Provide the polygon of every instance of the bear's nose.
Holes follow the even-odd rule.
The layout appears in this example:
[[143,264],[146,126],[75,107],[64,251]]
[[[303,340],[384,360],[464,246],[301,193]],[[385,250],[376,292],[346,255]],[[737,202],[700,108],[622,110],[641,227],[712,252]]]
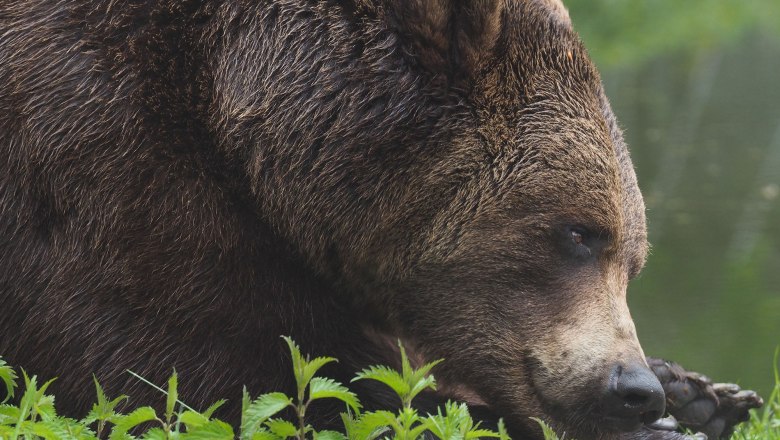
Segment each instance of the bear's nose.
[[650,369],[639,363],[634,363],[627,365],[618,364],[614,367],[607,392],[603,400],[606,421],[620,431],[631,431],[639,428],[642,423],[648,424],[662,417],[665,409],[665,395],[662,387],[658,379]]

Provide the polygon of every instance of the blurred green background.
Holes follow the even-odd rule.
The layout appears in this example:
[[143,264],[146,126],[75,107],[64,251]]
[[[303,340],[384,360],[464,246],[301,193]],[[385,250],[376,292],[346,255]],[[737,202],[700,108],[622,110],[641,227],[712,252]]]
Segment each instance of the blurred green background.
[[780,0],[565,0],[575,26],[600,70],[613,107],[625,131],[647,206],[649,234],[653,247],[646,269],[629,287],[629,301],[646,354],[670,359],[711,376],[714,380],[735,382],[768,395],[772,385],[772,357],[780,342]]

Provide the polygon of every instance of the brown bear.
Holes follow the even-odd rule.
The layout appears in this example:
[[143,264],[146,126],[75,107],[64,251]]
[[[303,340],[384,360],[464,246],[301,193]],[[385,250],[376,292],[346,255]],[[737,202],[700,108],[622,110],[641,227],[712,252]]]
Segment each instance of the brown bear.
[[[235,417],[242,384],[253,394],[293,387],[282,335],[291,335],[307,351],[336,356],[342,361],[327,372],[343,382],[367,364],[398,362],[391,341],[401,338],[419,360],[446,359],[436,371],[443,387],[415,402],[425,410],[450,397],[465,399],[489,417],[504,416],[518,439],[541,435],[529,416],[540,416],[575,438],[677,438],[679,434],[642,427],[664,414],[664,391],[645,361],[626,303],[626,285],[642,268],[647,252],[644,207],[629,156],[595,70],[561,6],[553,0],[133,0],[121,3],[89,0],[5,0],[0,9],[0,356],[44,377],[60,376],[53,389],[66,413],[83,414],[92,400],[91,375],[142,402],[159,395],[124,372],[129,368],[158,383],[175,367],[184,379],[182,398],[196,406],[231,397],[226,417]],[[368,407],[394,406],[380,388],[358,387]],[[333,422],[334,408],[323,407],[311,415],[320,426]]]

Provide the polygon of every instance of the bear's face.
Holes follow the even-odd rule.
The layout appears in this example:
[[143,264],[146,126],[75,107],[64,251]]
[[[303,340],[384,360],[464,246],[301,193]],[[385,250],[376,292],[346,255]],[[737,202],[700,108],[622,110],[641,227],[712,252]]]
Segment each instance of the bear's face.
[[[509,77],[511,62],[495,68],[483,81],[491,87],[476,87],[472,96],[476,119],[473,133],[462,133],[463,150],[481,149],[484,162],[471,180],[464,184],[450,205],[439,213],[422,248],[427,249],[402,288],[397,305],[399,331],[418,347],[424,359],[446,358],[440,372],[444,392],[485,404],[517,424],[526,425],[530,416],[545,414],[561,431],[587,439],[596,431],[637,426],[644,416],[612,423],[602,402],[618,367],[645,363],[626,301],[627,283],[643,266],[647,248],[643,204],[618,131],[609,129],[614,121],[594,75],[578,79],[565,69],[578,67],[564,50],[561,64],[535,66],[531,81],[520,82]],[[496,112],[496,102],[507,104],[502,112]],[[572,57],[585,57],[579,50]],[[562,85],[561,77],[571,80]]]
[[[438,373],[442,382],[441,393],[483,404],[509,419],[517,430],[528,429],[529,417],[543,415],[558,429],[578,438],[603,437],[605,432],[632,429],[661,415],[657,407],[625,414],[615,410],[608,398],[621,371],[642,369],[646,364],[626,302],[627,283],[643,266],[647,250],[644,207],[630,160],[594,67],[567,24],[545,15],[546,10],[526,9],[511,11],[518,21],[507,20],[499,42],[501,55],[491,61],[488,68],[471,70],[468,100],[471,118],[451,138],[454,153],[440,164],[436,175],[451,176],[462,170],[471,170],[446,206],[433,216],[414,264],[393,295],[397,300],[388,319],[398,334],[408,339],[423,360],[447,359]],[[641,393],[628,399],[645,400]]]

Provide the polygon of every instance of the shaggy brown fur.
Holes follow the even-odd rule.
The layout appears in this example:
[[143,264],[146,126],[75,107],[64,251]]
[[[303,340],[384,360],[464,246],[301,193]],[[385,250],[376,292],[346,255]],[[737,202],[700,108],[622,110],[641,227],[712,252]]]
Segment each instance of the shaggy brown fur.
[[[539,435],[526,417],[540,414],[581,439],[606,434],[594,395],[605,384],[610,364],[642,357],[625,303],[625,283],[642,268],[647,248],[643,204],[627,152],[595,71],[560,5],[553,1],[289,0],[172,1],[8,0],[0,2],[0,339],[0,355],[45,377],[60,376],[54,389],[68,414],[87,410],[92,371],[116,394],[120,389],[139,401],[160,396],[123,372],[129,368],[160,384],[174,366],[184,379],[182,398],[197,407],[230,396],[235,417],[241,384],[253,394],[293,386],[280,334],[292,335],[306,351],[337,356],[342,362],[328,372],[343,381],[368,364],[396,361],[382,340],[403,337],[423,359],[446,358],[437,374],[454,389],[471,389],[495,413],[507,416],[517,434]],[[361,396],[370,407],[390,405],[380,390],[363,389]],[[334,408],[321,407],[311,414],[321,426],[334,422]],[[674,433],[632,433],[635,438],[674,438]],[[444,397],[429,395],[417,402],[429,409]],[[584,232],[584,244],[572,242],[572,227]]]

